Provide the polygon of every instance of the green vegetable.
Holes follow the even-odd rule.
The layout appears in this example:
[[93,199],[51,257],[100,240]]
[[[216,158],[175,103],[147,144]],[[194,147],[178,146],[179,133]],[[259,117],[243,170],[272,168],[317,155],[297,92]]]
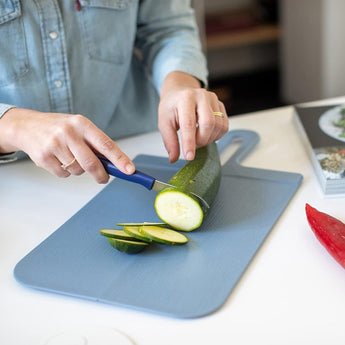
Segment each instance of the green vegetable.
[[101,234],[101,235],[112,238],[122,239],[127,240],[136,240],[134,237],[126,233],[125,231],[117,229],[101,229],[99,230]]
[[116,223],[117,226],[124,226],[122,227],[129,226],[135,226],[152,225],[165,227],[169,226],[165,223],[151,222],[140,222],[136,223],[125,222],[121,223]]
[[194,161],[190,161],[171,178],[168,183],[178,188],[166,188],[157,195],[155,202],[155,208],[158,216],[162,220],[176,230],[190,231],[198,228],[209,211],[192,193],[196,194],[202,198],[211,206],[218,192],[221,178],[221,168],[220,159],[216,143],[197,149]]
[[173,230],[158,226],[145,226],[140,226],[139,230],[145,237],[149,238],[153,241],[160,243],[172,245],[179,244],[184,244],[188,242],[188,238],[185,235]]
[[[160,225],[146,225],[149,224],[158,224],[156,223],[148,223],[144,222],[138,224],[146,224],[141,226],[124,226],[123,230],[117,229],[100,229],[100,234],[106,237],[111,245],[118,250],[125,253],[138,253],[154,242],[173,245],[176,244],[183,244],[188,242],[188,238],[184,235],[171,229],[168,229],[166,224]],[[130,225],[135,223],[126,223]]]
[[148,243],[144,242],[131,240],[127,240],[112,238],[108,237],[108,240],[111,245],[116,249],[120,251],[125,253],[132,254],[138,253],[145,249],[148,245]]
[[136,239],[146,242],[151,242],[152,240],[148,237],[144,235],[139,231],[139,227],[137,226],[124,226],[124,232],[128,234],[128,235],[133,237]]

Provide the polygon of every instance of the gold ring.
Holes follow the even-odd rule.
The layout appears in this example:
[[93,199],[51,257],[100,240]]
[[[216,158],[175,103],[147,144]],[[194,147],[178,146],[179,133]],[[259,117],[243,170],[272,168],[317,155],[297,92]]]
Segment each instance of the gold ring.
[[223,118],[224,116],[224,114],[222,112],[216,111],[212,113],[215,114],[213,115]]
[[70,163],[66,164],[62,164],[61,167],[62,169],[66,171],[68,167],[70,167],[76,160],[75,156],[72,161]]

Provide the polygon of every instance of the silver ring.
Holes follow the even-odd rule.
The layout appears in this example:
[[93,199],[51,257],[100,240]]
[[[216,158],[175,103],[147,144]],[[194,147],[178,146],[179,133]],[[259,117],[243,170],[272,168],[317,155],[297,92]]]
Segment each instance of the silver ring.
[[216,111],[212,113],[215,114],[213,115],[223,118],[224,116],[224,114],[222,112]]
[[68,168],[69,167],[76,161],[76,160],[75,156],[72,161],[70,163],[66,164],[62,164],[61,167],[62,169],[66,171]]

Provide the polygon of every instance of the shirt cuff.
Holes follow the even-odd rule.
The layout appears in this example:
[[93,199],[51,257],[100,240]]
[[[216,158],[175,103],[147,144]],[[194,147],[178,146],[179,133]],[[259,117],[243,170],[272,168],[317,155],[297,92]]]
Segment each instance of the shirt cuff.
[[22,151],[16,151],[18,152],[4,153],[0,153],[0,165],[3,164],[14,162],[18,160],[23,159],[29,157]]
[[4,154],[0,153],[0,164],[8,163],[13,162],[17,160],[18,160],[18,158],[16,154],[16,152],[11,152],[13,153],[6,153]]
[[189,63],[188,61],[186,64],[186,59],[180,58],[172,58],[164,60],[162,58],[156,65],[153,75],[153,80],[157,90],[160,91],[164,80],[167,75],[172,72],[177,71],[186,73],[194,77],[200,81],[202,87],[207,88],[208,85],[206,64],[204,59],[199,59],[199,64]]
[[0,119],[9,109],[13,108],[17,107],[16,106],[8,104],[0,103]]
[[[21,155],[16,152],[12,152],[10,153],[0,153],[0,164],[13,162],[19,159]],[[0,103],[0,119],[9,109],[14,108],[16,107],[13,105],[8,104]]]

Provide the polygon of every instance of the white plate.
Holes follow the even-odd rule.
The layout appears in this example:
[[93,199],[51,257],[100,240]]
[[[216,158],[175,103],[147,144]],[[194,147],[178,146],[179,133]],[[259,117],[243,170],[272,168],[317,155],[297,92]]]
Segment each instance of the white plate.
[[323,114],[321,116],[319,119],[319,126],[322,131],[329,136],[340,141],[345,142],[345,138],[344,137],[340,137],[341,132],[342,134],[342,129],[338,127],[337,127],[332,123],[339,121],[341,117],[341,115],[340,111],[344,106],[343,104],[342,106],[338,106],[331,109],[327,111]]

